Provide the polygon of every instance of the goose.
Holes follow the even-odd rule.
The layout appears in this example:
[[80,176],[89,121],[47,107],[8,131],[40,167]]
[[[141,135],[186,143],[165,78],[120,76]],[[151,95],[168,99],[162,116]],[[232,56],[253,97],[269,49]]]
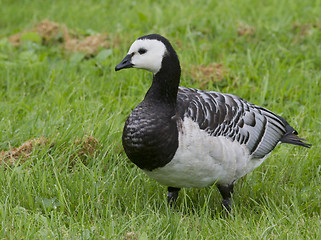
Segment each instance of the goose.
[[285,119],[262,107],[250,103],[235,95],[183,87],[179,87],[181,71],[179,59],[173,47],[165,37],[157,34],[150,34],[139,38],[134,41],[124,59],[115,67],[115,71],[128,68],[136,68],[148,70],[153,73],[153,80],[143,100],[131,113],[125,123],[122,138],[122,144],[127,157],[151,178],[168,187],[167,200],[169,204],[175,203],[180,189],[188,187],[201,188],[216,185],[223,199],[221,205],[229,212],[231,208],[231,199],[235,182],[259,166],[279,143],[287,143],[310,148],[311,144],[307,143],[305,139],[299,137],[297,132]]

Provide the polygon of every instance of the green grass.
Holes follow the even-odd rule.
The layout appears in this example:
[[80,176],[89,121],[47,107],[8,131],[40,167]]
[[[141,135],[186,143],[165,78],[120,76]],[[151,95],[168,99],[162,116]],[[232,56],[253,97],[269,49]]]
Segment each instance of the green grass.
[[[318,239],[321,235],[321,166],[321,160],[319,148],[321,129],[320,111],[321,83],[321,1],[313,1],[258,1],[243,0],[219,1],[135,1],[58,1],[22,0],[18,1],[2,0],[0,11],[0,150],[7,150],[11,147],[17,147],[29,139],[44,136],[54,142],[54,146],[37,147],[25,162],[22,158],[10,167],[4,163],[0,166],[0,239],[222,239]],[[256,170],[240,180],[235,187],[233,216],[227,217],[222,215],[220,203],[221,197],[215,186],[204,189],[185,189],[181,191],[176,209],[169,209],[166,203],[166,188],[147,177],[128,160],[121,147],[121,135],[124,122],[130,112],[142,99],[150,84],[151,74],[141,70],[127,70],[115,74],[114,67],[125,55],[130,45],[137,37],[154,32],[165,35],[172,42],[178,53],[183,69],[181,85],[199,88],[199,82],[192,79],[189,69],[191,65],[206,65],[214,62],[221,63],[229,70],[227,76],[220,82],[209,83],[205,89],[231,93],[241,96],[251,102],[268,108],[286,118],[302,137],[306,138],[314,145],[310,150],[288,145],[278,146],[270,157]],[[27,41],[18,48],[13,47],[6,39],[11,35],[32,27],[44,18],[61,23],[81,34],[108,33],[112,41],[119,42],[105,58],[82,59],[82,55],[68,54],[57,44],[43,45]],[[72,165],[70,160],[77,150],[74,141],[87,135],[96,137],[101,145],[96,153],[87,157],[85,163],[78,157]],[[238,35],[238,28],[247,25],[255,28],[254,33],[242,36]]]

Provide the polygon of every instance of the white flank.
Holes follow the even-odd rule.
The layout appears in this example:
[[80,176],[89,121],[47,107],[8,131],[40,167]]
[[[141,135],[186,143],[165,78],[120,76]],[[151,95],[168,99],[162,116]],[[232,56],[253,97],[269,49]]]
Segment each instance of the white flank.
[[[134,54],[131,60],[131,64],[132,63],[134,68],[138,68],[143,69],[150,71],[155,75],[160,69],[162,64],[162,60],[167,50],[166,51],[166,46],[160,41],[153,39],[137,39],[131,46],[128,52],[128,54]],[[146,50],[148,50],[143,54],[139,54],[138,50],[142,48]]]
[[174,187],[195,187],[200,188],[212,185],[217,182],[222,185],[229,185],[259,166],[265,159],[252,159],[245,145],[240,145],[237,141],[233,141],[225,137],[217,137],[209,136],[204,130],[200,130],[198,124],[186,117],[179,125],[181,126],[179,133],[179,146],[171,162],[163,167],[149,171],[143,170],[147,175],[164,185]]

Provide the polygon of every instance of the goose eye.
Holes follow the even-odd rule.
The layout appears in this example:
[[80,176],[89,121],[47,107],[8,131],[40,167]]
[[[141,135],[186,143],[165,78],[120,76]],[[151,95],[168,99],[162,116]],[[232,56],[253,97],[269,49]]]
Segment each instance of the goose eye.
[[142,55],[143,54],[147,52],[147,50],[143,48],[140,48],[138,51],[138,53]]

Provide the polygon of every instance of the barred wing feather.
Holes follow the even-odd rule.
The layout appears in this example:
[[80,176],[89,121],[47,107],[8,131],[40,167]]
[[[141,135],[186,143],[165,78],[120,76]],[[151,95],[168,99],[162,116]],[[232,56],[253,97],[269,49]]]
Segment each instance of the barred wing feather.
[[[208,92],[190,88],[180,87],[178,91],[177,115],[184,119],[184,117],[191,118],[194,122],[198,123],[199,127],[213,137],[224,136],[230,139],[246,146],[253,158],[262,158],[272,151],[279,142],[285,142],[308,147],[308,144],[301,142],[305,140],[296,136],[296,131],[281,117],[262,107],[257,106],[248,102],[241,98],[230,94],[226,94],[210,91]],[[291,140],[292,138],[293,142],[287,142]]]

